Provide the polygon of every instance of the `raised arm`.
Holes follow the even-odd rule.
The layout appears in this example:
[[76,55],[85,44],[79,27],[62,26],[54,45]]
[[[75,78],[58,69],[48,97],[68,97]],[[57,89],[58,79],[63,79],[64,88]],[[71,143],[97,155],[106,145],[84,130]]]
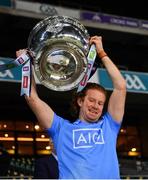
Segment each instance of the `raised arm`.
[[[52,124],[54,113],[53,111],[48,104],[41,100],[38,95],[36,89],[36,85],[35,80],[33,75],[32,75],[31,92],[29,97],[25,95],[25,98],[28,104],[36,116],[36,117],[43,128],[50,128]],[[16,51],[16,55],[17,57],[21,55],[21,54],[26,51],[24,50],[18,50],[20,51]]]
[[113,91],[110,97],[108,105],[108,111],[117,122],[121,122],[124,114],[125,103],[126,95],[126,82],[122,75],[121,74],[117,67],[108,56],[105,52],[103,48],[102,39],[102,37],[100,36],[94,36],[90,39],[90,43],[94,43],[96,46],[97,53],[105,67],[108,73],[111,78],[113,85]]

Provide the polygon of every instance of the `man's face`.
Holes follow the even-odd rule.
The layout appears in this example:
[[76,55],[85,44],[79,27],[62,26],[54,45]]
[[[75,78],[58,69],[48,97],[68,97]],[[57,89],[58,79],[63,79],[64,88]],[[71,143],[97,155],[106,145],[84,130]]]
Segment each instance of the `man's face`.
[[84,121],[91,122],[96,122],[100,117],[101,116],[104,105],[106,98],[103,92],[100,91],[96,89],[92,89],[88,90],[85,97],[83,98],[85,99],[78,99],[78,103],[80,107],[80,109],[79,118]]

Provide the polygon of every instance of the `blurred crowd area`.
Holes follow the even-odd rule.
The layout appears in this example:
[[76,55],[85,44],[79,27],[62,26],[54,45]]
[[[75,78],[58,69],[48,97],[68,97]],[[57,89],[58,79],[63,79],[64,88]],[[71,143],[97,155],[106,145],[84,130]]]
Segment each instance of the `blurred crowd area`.
[[[7,154],[0,156],[0,178],[3,179],[33,179],[34,177],[34,175],[35,159],[39,157],[29,157],[31,156],[25,157],[12,157]],[[120,171],[121,175],[121,179],[148,179],[148,161],[140,159],[130,159],[120,158],[119,161]],[[47,156],[46,156],[47,158],[49,157]]]

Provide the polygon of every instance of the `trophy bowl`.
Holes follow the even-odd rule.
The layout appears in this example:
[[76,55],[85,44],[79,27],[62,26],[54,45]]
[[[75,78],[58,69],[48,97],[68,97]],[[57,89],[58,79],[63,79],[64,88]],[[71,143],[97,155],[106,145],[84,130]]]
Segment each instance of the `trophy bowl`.
[[41,84],[48,88],[52,90],[59,91],[67,91],[77,87],[83,78],[87,71],[88,64],[87,57],[90,45],[89,44],[89,40],[90,36],[85,28],[78,20],[71,17],[65,16],[51,16],[44,19],[37,24],[32,30],[29,35],[28,42],[28,49],[32,52],[33,56],[33,62],[35,73],[37,77]]

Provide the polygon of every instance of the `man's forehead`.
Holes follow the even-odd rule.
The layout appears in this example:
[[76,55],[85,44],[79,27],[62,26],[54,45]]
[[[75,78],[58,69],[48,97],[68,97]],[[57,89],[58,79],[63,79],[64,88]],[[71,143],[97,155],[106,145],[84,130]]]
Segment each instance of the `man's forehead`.
[[87,94],[102,93],[99,89],[88,89],[86,93]]
[[86,96],[93,98],[100,97],[101,96],[105,97],[105,94],[101,91],[97,89],[90,89],[86,92]]

